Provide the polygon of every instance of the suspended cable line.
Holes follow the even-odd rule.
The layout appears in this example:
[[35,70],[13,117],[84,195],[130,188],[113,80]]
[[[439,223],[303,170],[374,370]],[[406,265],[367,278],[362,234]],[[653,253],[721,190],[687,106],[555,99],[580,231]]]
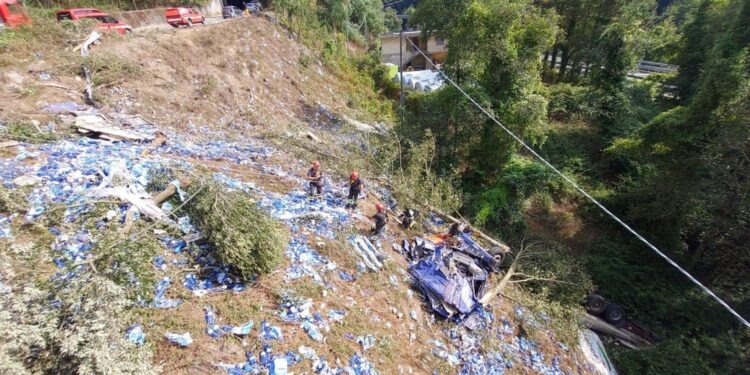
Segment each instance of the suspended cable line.
[[[689,279],[705,293],[716,301],[725,309],[737,318],[746,327],[750,328],[750,323],[724,301],[678,264],[621,219],[613,213],[570,178],[559,170],[538,153],[518,136],[505,126],[486,109],[469,95],[446,74],[434,64],[430,58],[411,40],[407,38],[407,40],[417,52],[423,56],[429,64],[433,66],[447,81],[455,87],[472,103],[489,118],[520,144],[529,152],[537,158],[549,168],[562,178],[595,205],[643,243]],[[403,76],[399,76],[399,80],[403,80]]]

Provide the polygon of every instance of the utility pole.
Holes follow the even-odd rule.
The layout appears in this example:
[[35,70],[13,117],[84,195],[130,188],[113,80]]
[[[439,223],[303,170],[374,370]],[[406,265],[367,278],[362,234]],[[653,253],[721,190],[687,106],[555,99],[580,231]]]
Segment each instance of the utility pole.
[[400,116],[400,124],[403,128],[404,118],[404,90],[403,67],[403,46],[404,48],[403,37],[404,32],[408,20],[408,16],[404,15],[398,15],[402,22],[400,34],[400,39],[399,62],[399,70],[400,92],[400,104],[399,108]]

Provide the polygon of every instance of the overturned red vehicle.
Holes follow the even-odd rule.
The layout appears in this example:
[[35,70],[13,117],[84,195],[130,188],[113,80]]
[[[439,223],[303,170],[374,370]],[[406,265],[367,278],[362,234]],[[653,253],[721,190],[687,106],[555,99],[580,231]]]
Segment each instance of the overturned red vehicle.
[[12,28],[24,25],[31,24],[31,20],[27,15],[21,1],[17,0],[0,0],[0,27],[7,27]]

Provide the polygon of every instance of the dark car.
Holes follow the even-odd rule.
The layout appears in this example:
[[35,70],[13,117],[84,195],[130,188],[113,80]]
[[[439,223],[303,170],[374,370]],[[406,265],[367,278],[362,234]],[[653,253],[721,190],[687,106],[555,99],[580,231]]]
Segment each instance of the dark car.
[[259,1],[255,0],[250,2],[245,3],[246,8],[250,13],[257,14],[262,10],[262,5]]
[[243,11],[238,8],[234,6],[225,6],[222,11],[222,15],[224,19],[242,17],[243,13]]

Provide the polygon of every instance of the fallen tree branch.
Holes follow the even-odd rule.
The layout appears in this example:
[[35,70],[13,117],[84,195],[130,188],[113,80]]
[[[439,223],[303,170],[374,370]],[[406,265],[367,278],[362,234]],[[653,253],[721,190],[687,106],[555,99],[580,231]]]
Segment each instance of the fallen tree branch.
[[509,283],[519,283],[531,281],[543,281],[573,285],[577,285],[577,284],[565,281],[555,279],[538,277],[529,277],[524,279],[518,280],[510,280]]
[[[480,230],[476,228],[466,221],[471,227],[472,232],[477,234],[478,236],[486,241],[492,245],[501,248],[505,252],[512,252],[509,246],[491,237]],[[462,224],[462,221],[450,215],[445,213],[426,202],[423,202],[422,205],[426,207],[440,216],[455,224]],[[376,180],[390,188],[393,189],[392,185],[388,181],[383,178],[379,177],[373,177],[374,180]],[[415,198],[407,194],[408,198],[415,202],[420,202]]]
[[[84,98],[86,103],[93,106],[97,106],[93,96],[93,85],[92,74],[90,69],[84,61],[82,67],[86,81],[86,84],[84,92]],[[89,46],[98,40],[102,35],[96,31],[92,31],[88,38],[84,42],[75,48],[81,50],[81,56],[85,58],[89,56]]]
[[72,208],[89,205],[92,204],[121,204],[124,202],[120,201],[100,200],[98,201],[93,201],[85,203],[63,206],[53,207],[55,208],[50,209],[50,211],[54,211]]

